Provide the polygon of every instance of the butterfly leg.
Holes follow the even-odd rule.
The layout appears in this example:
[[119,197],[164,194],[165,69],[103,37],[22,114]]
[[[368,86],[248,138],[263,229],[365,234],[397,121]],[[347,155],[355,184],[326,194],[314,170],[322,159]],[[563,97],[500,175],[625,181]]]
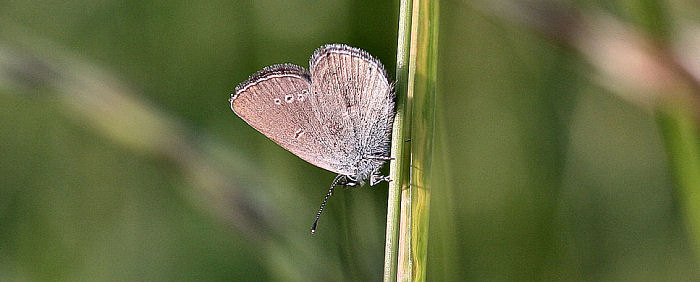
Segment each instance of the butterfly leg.
[[370,186],[374,186],[374,185],[379,183],[383,181],[389,182],[393,181],[388,177],[390,176],[384,176],[380,174],[379,170],[376,170],[370,177]]
[[395,158],[382,156],[366,156],[363,158],[368,159],[375,159],[387,161],[390,160],[395,160]]

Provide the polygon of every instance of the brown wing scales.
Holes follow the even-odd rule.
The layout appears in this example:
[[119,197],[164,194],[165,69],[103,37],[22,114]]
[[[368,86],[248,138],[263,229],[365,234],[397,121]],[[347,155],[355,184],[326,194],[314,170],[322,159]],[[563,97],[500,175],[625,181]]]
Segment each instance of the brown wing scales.
[[232,110],[251,126],[284,148],[305,160],[319,167],[338,173],[343,173],[337,169],[341,165],[324,155],[326,137],[318,129],[320,125],[311,108],[311,85],[308,72],[299,66],[288,64],[283,64],[265,68],[237,87],[235,92],[230,100]]
[[357,158],[364,158],[368,156],[388,156],[388,150],[394,113],[394,103],[393,88],[381,63],[366,52],[360,49],[338,44],[322,46],[315,52],[310,61],[310,66],[312,86],[318,92],[333,93],[337,95],[323,96],[326,102],[320,104],[320,111],[329,113],[340,110],[344,124],[352,129],[344,133],[351,137],[354,147],[350,157]]

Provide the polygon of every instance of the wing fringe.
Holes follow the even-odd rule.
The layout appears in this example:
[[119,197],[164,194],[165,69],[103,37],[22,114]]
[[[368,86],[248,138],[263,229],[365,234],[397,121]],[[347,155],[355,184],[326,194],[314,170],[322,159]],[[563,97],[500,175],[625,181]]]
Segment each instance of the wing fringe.
[[381,62],[366,51],[356,47],[354,47],[339,43],[335,43],[333,44],[327,44],[320,47],[315,50],[309,61],[310,68],[312,69],[316,62],[326,55],[332,53],[343,53],[362,58],[374,64],[377,68],[388,81],[393,81],[389,77],[384,66]]
[[307,70],[300,66],[290,63],[284,63],[282,64],[277,64],[266,67],[252,75],[245,81],[239,84],[235,88],[235,94],[233,94],[230,100],[232,101],[235,99],[248,87],[256,84],[260,81],[264,80],[270,76],[275,75],[296,75],[305,79],[310,82],[310,74]]

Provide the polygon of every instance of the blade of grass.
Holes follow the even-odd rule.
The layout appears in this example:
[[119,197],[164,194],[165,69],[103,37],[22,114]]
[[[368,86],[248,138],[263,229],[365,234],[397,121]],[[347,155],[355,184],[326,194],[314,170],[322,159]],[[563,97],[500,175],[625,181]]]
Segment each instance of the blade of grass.
[[698,115],[700,106],[700,78],[682,60],[693,57],[697,46],[692,46],[687,54],[673,49],[670,40],[678,37],[667,14],[666,1],[654,0],[623,1],[623,10],[634,25],[617,20],[612,16],[602,12],[587,12],[565,3],[552,1],[528,1],[526,6],[522,1],[476,1],[484,6],[490,6],[490,14],[527,27],[581,53],[583,59],[596,68],[598,77],[596,81],[613,93],[639,107],[653,109],[664,140],[670,165],[670,172],[676,179],[676,192],[694,244],[696,256],[700,259],[700,166],[700,138],[697,133],[700,128]]
[[413,261],[411,249],[412,233],[410,228],[412,227],[412,208],[411,210],[414,189],[412,189],[413,159],[413,154],[412,150],[413,144],[413,122],[415,91],[416,68],[417,58],[418,22],[420,10],[420,0],[416,0],[411,3],[412,7],[411,12],[411,24],[409,44],[408,84],[406,90],[407,104],[405,120],[408,120],[404,125],[408,130],[408,136],[410,143],[408,155],[407,172],[408,182],[401,186],[400,208],[398,253],[397,258],[397,277],[396,281],[412,281],[411,270]]
[[[677,197],[680,203],[681,211],[684,215],[690,237],[694,245],[696,258],[700,260],[700,127],[697,122],[698,104],[693,102],[690,97],[697,96],[698,87],[692,79],[680,80],[679,85],[671,90],[661,91],[658,95],[664,98],[655,106],[655,113],[664,141],[669,162],[669,169],[675,180]],[[657,0],[646,0],[642,1],[627,1],[625,7],[630,11],[630,15],[645,33],[661,51],[668,52],[673,27],[667,16],[666,2]],[[672,56],[659,56],[674,68],[680,78],[689,78],[676,63]]]
[[[397,53],[397,114],[393,135],[392,156],[397,160],[392,163],[390,175],[394,180],[390,185],[387,219],[387,239],[385,253],[384,281],[422,281],[426,279],[427,238],[431,175],[434,123],[435,91],[437,72],[437,52],[438,2],[423,0],[409,1],[403,0],[401,4],[399,30],[399,41]],[[404,142],[407,138],[411,142]]]
[[410,192],[411,198],[410,228],[411,232],[410,237],[411,277],[413,281],[426,281],[429,215],[432,168],[433,141],[435,122],[435,109],[437,70],[438,16],[438,0],[432,1],[419,1],[417,45],[416,64],[412,76],[414,82],[412,86],[413,93],[413,118],[411,135],[412,145],[411,179]]
[[[225,226],[256,243],[263,254],[260,259],[269,262],[271,275],[294,280],[307,280],[332,273],[340,273],[340,266],[332,261],[315,260],[308,264],[317,265],[323,263],[324,267],[306,271],[290,253],[307,252],[309,257],[319,253],[319,248],[304,243],[302,237],[289,236],[278,226],[283,225],[274,215],[282,213],[266,202],[271,198],[267,190],[258,188],[269,185],[265,178],[248,172],[257,166],[222,141],[204,131],[195,132],[186,124],[147,101],[136,91],[129,89],[115,77],[92,62],[80,58],[61,46],[27,32],[21,28],[0,20],[0,38],[5,39],[0,45],[0,97],[11,94],[24,95],[29,99],[40,97],[52,101],[51,106],[62,110],[66,116],[110,142],[121,147],[126,151],[153,158],[165,163],[170,162],[178,169],[180,176],[189,185],[175,185],[192,206],[215,219]],[[224,104],[228,95],[224,93],[221,100]]]
[[392,135],[392,161],[390,167],[390,178],[388,198],[385,253],[383,282],[396,281],[398,246],[398,238],[401,191],[408,187],[408,179],[410,166],[410,142],[404,142],[410,135],[410,114],[407,110],[410,104],[408,95],[409,53],[411,34],[411,26],[412,0],[401,0],[400,3],[396,73],[395,89],[396,93],[396,115]]
[[658,122],[665,144],[671,171],[675,179],[678,197],[691,238],[694,242],[696,258],[700,259],[700,136],[697,124],[693,118],[693,109],[685,103],[669,103],[659,107],[656,113]]

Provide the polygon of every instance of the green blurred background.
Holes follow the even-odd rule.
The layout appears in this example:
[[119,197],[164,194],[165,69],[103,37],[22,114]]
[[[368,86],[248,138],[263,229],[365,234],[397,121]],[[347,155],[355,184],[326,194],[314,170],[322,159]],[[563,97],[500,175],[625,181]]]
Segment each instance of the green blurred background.
[[[307,67],[310,54],[321,44],[338,42],[360,47],[382,60],[393,77],[395,68],[398,16],[398,1],[160,1],[0,0],[0,280],[187,280],[378,281],[382,276],[387,185],[341,190],[332,197],[315,236],[309,233],[310,224],[334,175],[302,161],[259,134],[231,112],[227,100],[234,86],[262,67],[287,61]],[[591,80],[591,67],[574,52],[465,1],[441,1],[436,141],[430,224],[428,266],[428,280],[694,280],[699,276],[694,244],[683,218],[655,119],[647,110],[630,104]],[[631,1],[579,1],[573,4],[585,11],[604,11],[626,22]],[[699,23],[697,1],[677,1],[669,10],[669,17]]]

